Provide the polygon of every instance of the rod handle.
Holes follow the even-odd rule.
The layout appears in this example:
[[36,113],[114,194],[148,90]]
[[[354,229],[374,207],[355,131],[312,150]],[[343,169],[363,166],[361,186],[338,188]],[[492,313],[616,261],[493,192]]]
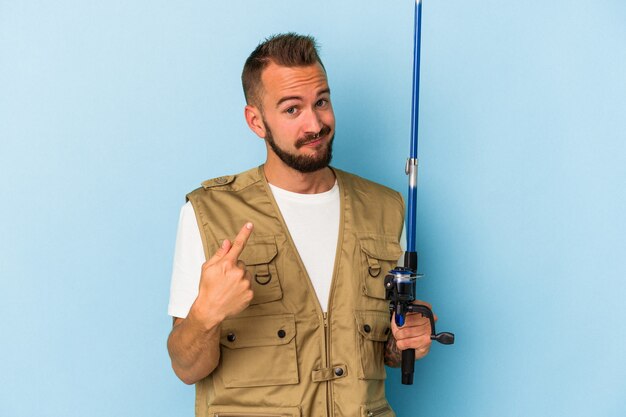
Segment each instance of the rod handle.
[[415,349],[407,349],[402,351],[402,360],[401,364],[402,376],[402,384],[407,385],[412,385],[413,383],[414,370],[415,356]]

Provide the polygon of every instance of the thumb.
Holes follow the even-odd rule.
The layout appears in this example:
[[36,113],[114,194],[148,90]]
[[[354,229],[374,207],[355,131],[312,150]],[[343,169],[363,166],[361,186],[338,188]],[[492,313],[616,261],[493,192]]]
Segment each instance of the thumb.
[[395,311],[392,315],[391,319],[391,323],[392,333],[394,336],[394,338],[396,333],[399,329],[395,321]]

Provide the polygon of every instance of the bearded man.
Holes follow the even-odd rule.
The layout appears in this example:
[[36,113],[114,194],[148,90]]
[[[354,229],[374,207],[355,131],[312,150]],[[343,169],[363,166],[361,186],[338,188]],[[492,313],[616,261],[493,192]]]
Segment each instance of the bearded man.
[[394,268],[402,254],[399,242],[404,220],[404,205],[400,193],[330,166],[336,124],[326,72],[312,37],[289,33],[269,37],[254,50],[243,67],[242,82],[247,103],[244,113],[249,128],[266,143],[267,155],[265,164],[245,172],[204,181],[201,187],[187,195],[188,202],[182,207],[176,248],[169,311],[175,322],[167,343],[174,371],[186,384],[196,384],[196,416],[395,416],[385,397],[385,365],[399,366],[401,349],[415,348],[417,360],[427,354],[430,346],[430,323],[418,314],[407,314],[406,324],[399,330],[390,316],[383,283],[386,272]]

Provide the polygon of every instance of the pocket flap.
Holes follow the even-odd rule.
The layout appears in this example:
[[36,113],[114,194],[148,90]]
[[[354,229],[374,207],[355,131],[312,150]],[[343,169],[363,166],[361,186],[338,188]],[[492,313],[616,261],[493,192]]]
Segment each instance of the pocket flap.
[[222,323],[220,341],[221,345],[227,348],[234,349],[263,346],[274,346],[288,344],[294,338],[296,333],[295,318],[293,314],[280,314],[282,315],[256,316],[227,319]]
[[363,252],[370,257],[382,260],[393,261],[398,261],[403,252],[398,242],[393,238],[386,236],[363,236],[359,238],[360,246]]
[[388,337],[391,332],[391,318],[389,313],[380,311],[355,311],[355,316],[357,324],[357,328],[359,332],[364,338],[369,340],[383,342],[387,341]]
[[254,240],[248,241],[239,258],[247,265],[253,265],[266,264],[271,262],[277,254],[277,247],[274,236],[255,236]]
[[361,406],[361,417],[372,417],[374,416],[379,417],[395,417],[396,415],[389,405],[386,399],[384,399],[377,401],[373,402]]
[[301,411],[300,407],[262,407],[240,406],[216,405],[209,406],[208,415],[211,417],[217,416],[234,417],[301,417]]

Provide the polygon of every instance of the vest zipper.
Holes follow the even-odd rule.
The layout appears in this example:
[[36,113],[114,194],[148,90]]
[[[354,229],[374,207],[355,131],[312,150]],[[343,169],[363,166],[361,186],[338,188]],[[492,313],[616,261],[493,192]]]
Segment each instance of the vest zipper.
[[[330,328],[328,322],[328,312],[323,312],[324,331],[325,339],[325,345],[326,367],[330,367],[330,351],[329,347],[330,341]],[[327,417],[332,417],[332,395],[331,382],[326,380],[327,402],[326,400],[327,410]]]
[[[326,348],[327,368],[332,366],[331,356],[332,348],[331,350],[332,330],[329,321],[329,316],[332,311],[332,306],[339,267],[344,240],[345,224],[345,210],[344,195],[345,191],[343,183],[339,175],[333,171],[337,180],[340,192],[340,213],[338,238],[335,256],[335,261],[331,281],[331,285],[328,299],[327,312],[324,313],[324,317],[326,338]],[[327,413],[328,417],[334,417],[334,402],[332,388],[332,380],[326,382],[327,386]]]
[[374,417],[383,415],[390,410],[389,406],[387,405],[384,406],[376,409],[366,411],[368,412],[367,413],[367,417]]

